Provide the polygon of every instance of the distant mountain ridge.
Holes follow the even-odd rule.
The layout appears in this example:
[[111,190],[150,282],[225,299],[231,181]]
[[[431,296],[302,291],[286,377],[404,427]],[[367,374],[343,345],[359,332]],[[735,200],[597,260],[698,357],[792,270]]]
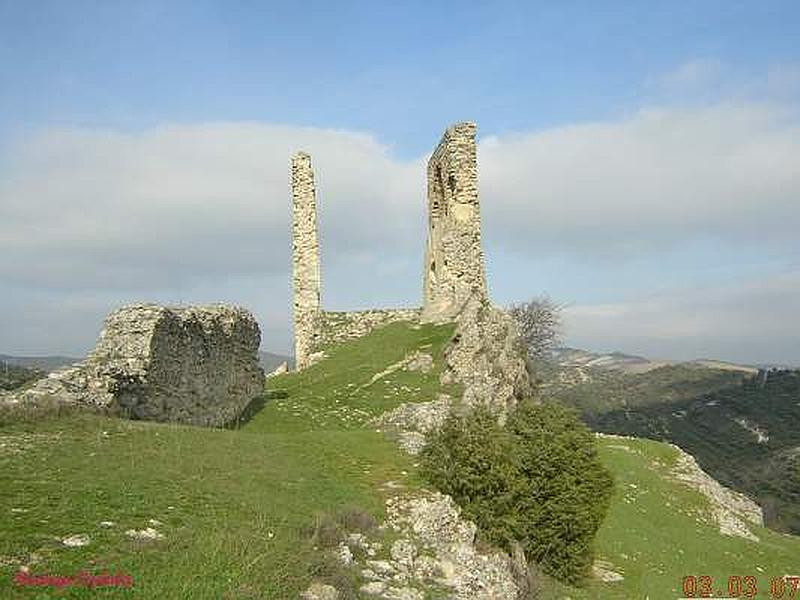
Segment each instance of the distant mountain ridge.
[[557,351],[552,363],[537,365],[538,393],[543,399],[554,399],[576,409],[590,429],[603,433],[647,438],[674,443],[695,457],[701,468],[721,483],[754,499],[762,507],[767,525],[779,531],[800,534],[800,415],[800,369],[769,369],[704,359],[685,362],[659,362],[620,353],[602,354],[567,348]]
[[601,353],[567,347],[563,347],[554,350],[554,362],[562,367],[582,367],[618,371],[631,374],[638,373],[644,373],[664,366],[683,365],[694,365],[702,367],[756,373],[762,366],[744,365],[725,361],[710,359],[696,359],[691,361],[653,360],[637,355],[631,355],[619,352]]
[[24,357],[0,354],[0,361],[4,362],[10,365],[41,370],[41,371],[48,372],[73,364],[82,360],[82,358],[69,357],[57,355],[49,356],[30,356]]

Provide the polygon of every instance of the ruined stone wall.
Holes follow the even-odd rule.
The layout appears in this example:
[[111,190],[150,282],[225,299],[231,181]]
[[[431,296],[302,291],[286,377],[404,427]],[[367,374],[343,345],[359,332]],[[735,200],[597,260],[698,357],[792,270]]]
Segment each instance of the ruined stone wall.
[[419,321],[421,309],[409,309],[376,309],[360,311],[337,312],[333,311],[321,311],[317,323],[317,334],[315,340],[315,350],[319,350],[331,345],[362,337],[377,328],[396,321]]
[[263,392],[264,374],[258,362],[260,332],[257,323],[249,312],[241,308],[222,305],[174,308],[148,304],[140,304],[121,308],[107,317],[97,344],[86,361],[51,374],[15,399],[22,402],[50,398],[60,402],[89,406],[107,413],[133,418],[208,426],[220,426],[235,420],[251,400]]
[[298,371],[308,365],[310,355],[313,351],[316,322],[320,309],[320,272],[314,179],[310,155],[301,152],[292,156],[291,181],[293,205],[293,317],[296,367]]
[[476,294],[483,299],[487,296],[480,236],[480,218],[477,175],[477,159],[474,123],[459,123],[448,128],[429,160],[427,169],[428,237],[425,255],[422,317],[424,321],[449,320],[456,316],[467,299]]

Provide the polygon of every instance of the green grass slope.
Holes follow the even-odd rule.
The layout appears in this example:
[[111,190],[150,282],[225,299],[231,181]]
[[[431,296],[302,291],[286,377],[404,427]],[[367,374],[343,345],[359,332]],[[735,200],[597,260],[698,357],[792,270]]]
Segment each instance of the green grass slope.
[[796,534],[800,533],[800,412],[800,371],[774,371],[763,384],[755,376],[737,384],[686,399],[584,416],[587,423],[597,431],[672,441],[695,456],[702,467],[719,481],[756,499],[765,508],[765,518],[769,526],[777,530]]
[[[682,596],[682,577],[703,575],[712,577],[714,596],[727,597],[729,576],[752,576],[756,578],[758,598],[770,598],[771,578],[800,574],[800,538],[777,533],[762,527],[751,528],[760,542],[721,534],[711,514],[708,500],[689,485],[675,481],[669,474],[678,452],[667,444],[648,440],[619,438],[603,438],[599,440],[602,461],[614,472],[616,487],[610,510],[598,534],[595,545],[597,558],[610,570],[623,575],[622,581],[609,582],[593,581],[584,589],[563,589],[553,596],[562,598],[674,600]],[[791,598],[788,587],[784,598]]]
[[[416,326],[397,322],[351,343],[328,349],[328,357],[305,371],[269,379],[269,388],[281,390],[237,430],[216,430],[121,420],[75,413],[25,419],[0,411],[0,598],[123,598],[294,599],[310,583],[318,555],[306,531],[320,514],[355,506],[381,519],[387,492],[380,486],[391,479],[410,486],[423,485],[411,458],[403,454],[391,440],[367,425],[370,418],[403,402],[432,400],[442,390],[438,383],[441,359],[429,375],[388,369],[416,349],[438,356],[452,333],[452,326]],[[658,442],[602,439],[600,452],[617,479],[614,503],[597,541],[597,551],[625,579],[614,583],[591,582],[583,590],[548,584],[547,595],[559,598],[676,598],[683,575],[758,575],[762,589],[772,575],[798,572],[799,540],[759,529],[760,543],[722,536],[707,518],[707,501],[696,492],[665,477],[674,450]],[[61,590],[15,586],[12,576],[26,563],[33,573],[68,576],[79,572],[130,574],[134,588],[85,589],[70,586]],[[146,542],[129,538],[124,532],[154,527],[165,539]],[[89,545],[67,548],[61,540],[76,533],[90,536]]]
[[[389,480],[414,482],[415,472],[410,460],[387,438],[364,425],[369,417],[404,401],[432,399],[438,391],[438,371],[425,376],[402,372],[368,386],[371,377],[418,348],[438,355],[453,327],[413,327],[398,322],[348,345],[329,350],[330,357],[303,373],[286,375],[269,382],[288,391],[288,399],[268,402],[256,416],[239,430],[216,430],[113,419],[81,414],[23,420],[0,414],[0,598],[66,597],[86,598],[98,595],[144,598],[295,598],[310,583],[315,554],[311,541],[301,533],[320,515],[354,505],[380,518],[385,500],[379,486]],[[132,589],[65,587],[62,592],[15,585],[12,578],[22,564],[29,564],[31,573],[70,576],[84,570],[93,574],[122,572],[133,577]],[[164,535],[164,540],[143,542],[125,536],[126,529],[142,530],[151,525]],[[86,534],[92,539],[88,546],[67,548],[60,540],[75,534]]]

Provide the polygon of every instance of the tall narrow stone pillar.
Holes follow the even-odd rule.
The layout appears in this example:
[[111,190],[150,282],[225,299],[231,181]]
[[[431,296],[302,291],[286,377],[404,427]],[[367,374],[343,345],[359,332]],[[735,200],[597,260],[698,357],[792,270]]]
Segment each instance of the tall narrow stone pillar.
[[293,313],[296,369],[300,370],[308,365],[316,330],[317,317],[320,310],[320,270],[316,210],[315,187],[310,155],[299,152],[292,157],[291,178],[293,206]]
[[427,166],[428,238],[425,256],[422,319],[426,321],[448,320],[454,318],[469,297],[487,298],[480,230],[476,144],[475,137],[476,127],[474,123],[464,122],[448,127],[431,157]]

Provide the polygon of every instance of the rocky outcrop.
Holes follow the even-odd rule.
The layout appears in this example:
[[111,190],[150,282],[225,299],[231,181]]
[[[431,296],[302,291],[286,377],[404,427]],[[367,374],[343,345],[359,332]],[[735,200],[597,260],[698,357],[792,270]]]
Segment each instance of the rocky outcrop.
[[282,362],[282,363],[278,365],[275,369],[268,373],[266,376],[268,378],[287,373],[289,369],[287,360]]
[[405,403],[393,410],[385,413],[373,420],[371,424],[374,426],[388,429],[397,433],[399,444],[403,450],[412,455],[419,454],[426,442],[426,435],[441,428],[450,413],[453,398],[446,394],[439,394],[436,400],[428,402],[415,402]]
[[[423,600],[433,591],[433,596],[458,600],[513,600],[520,594],[511,559],[502,552],[479,553],[475,548],[476,526],[461,517],[460,510],[450,497],[439,493],[421,490],[410,494],[399,494],[386,500],[387,521],[378,528],[384,538],[387,532],[393,543],[386,549],[380,541],[372,541],[364,534],[351,534],[341,544],[336,556],[342,564],[355,569],[361,580],[359,597],[387,600]],[[305,594],[304,598],[320,598],[310,593],[320,588],[322,584],[314,584]],[[336,590],[325,590],[334,599]]]
[[[395,570],[400,572],[417,570],[432,577],[435,583],[451,591],[448,597],[456,599],[513,599],[518,597],[518,589],[508,556],[501,552],[482,554],[477,551],[474,544],[477,529],[473,522],[462,519],[460,509],[449,496],[435,492],[409,496],[400,496],[387,500],[387,524],[402,537],[394,543],[391,550],[392,562],[396,565]],[[426,555],[430,557],[426,562],[422,560]]]
[[260,342],[260,332],[253,315],[241,308],[222,305],[173,308],[149,304],[140,304],[122,308],[112,313],[106,320],[96,347],[86,361],[55,372],[13,398],[13,402],[34,402],[45,399],[91,407],[107,413],[138,419],[175,422],[208,426],[220,426],[236,419],[248,403],[263,391],[264,374],[258,362],[257,352]]
[[742,537],[756,542],[760,540],[751,530],[747,523],[764,527],[763,512],[760,506],[745,495],[725,487],[700,468],[695,458],[676,445],[668,444],[677,451],[678,455],[672,470],[672,474],[677,480],[689,485],[699,491],[708,499],[713,517],[719,528],[720,533],[725,535]]
[[441,377],[443,385],[459,381],[464,384],[463,406],[486,405],[504,420],[506,414],[518,401],[531,394],[531,386],[524,356],[525,352],[519,340],[516,323],[508,313],[484,300],[478,295],[473,295],[462,307],[457,318],[457,328],[452,340],[447,346],[444,353],[445,367]]

